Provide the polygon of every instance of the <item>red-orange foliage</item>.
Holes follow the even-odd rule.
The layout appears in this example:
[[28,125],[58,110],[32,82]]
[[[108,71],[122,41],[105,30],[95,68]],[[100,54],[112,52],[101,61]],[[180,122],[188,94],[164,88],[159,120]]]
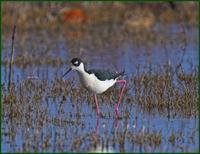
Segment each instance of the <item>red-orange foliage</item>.
[[85,12],[83,10],[79,9],[65,9],[67,10],[63,10],[61,14],[61,17],[62,21],[66,22],[75,23],[82,23],[86,22],[87,18],[87,16]]

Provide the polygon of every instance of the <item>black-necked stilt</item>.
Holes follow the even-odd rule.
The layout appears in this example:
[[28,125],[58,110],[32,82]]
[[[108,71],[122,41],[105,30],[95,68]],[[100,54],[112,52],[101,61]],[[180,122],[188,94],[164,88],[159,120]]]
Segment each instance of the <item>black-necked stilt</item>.
[[96,94],[100,94],[104,92],[111,87],[116,83],[123,83],[123,86],[120,92],[120,94],[118,102],[115,106],[115,111],[118,117],[119,113],[118,110],[123,94],[126,84],[126,80],[118,80],[119,77],[124,75],[124,71],[123,71],[119,73],[115,72],[111,72],[107,70],[98,70],[94,69],[88,70],[86,69],[82,60],[78,58],[73,58],[71,61],[71,68],[65,73],[64,73],[62,77],[63,77],[67,74],[72,70],[76,70],[78,73],[81,81],[85,88],[93,92],[96,105],[96,110],[98,117],[100,114],[100,112]]

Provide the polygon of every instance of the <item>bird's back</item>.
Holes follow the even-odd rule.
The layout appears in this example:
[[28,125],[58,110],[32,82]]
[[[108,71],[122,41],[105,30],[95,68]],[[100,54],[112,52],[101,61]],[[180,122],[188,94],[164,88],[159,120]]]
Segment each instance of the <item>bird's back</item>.
[[87,70],[87,73],[92,74],[94,74],[98,79],[102,81],[114,79],[114,80],[119,77],[124,75],[124,72],[126,71],[118,72],[120,73],[116,72],[112,72],[108,70],[102,70],[94,69],[90,69],[92,70]]

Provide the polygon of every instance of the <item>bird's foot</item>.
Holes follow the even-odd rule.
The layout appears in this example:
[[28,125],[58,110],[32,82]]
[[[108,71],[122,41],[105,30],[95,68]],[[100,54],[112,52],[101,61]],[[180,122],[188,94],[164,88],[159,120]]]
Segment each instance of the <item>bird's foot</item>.
[[99,108],[97,106],[96,111],[96,113],[98,117],[99,117],[101,113],[100,112]]
[[117,117],[119,117],[120,116],[118,106],[116,104],[115,108],[115,112]]
[[100,117],[101,113],[98,109],[97,111],[96,114],[97,112],[97,117]]

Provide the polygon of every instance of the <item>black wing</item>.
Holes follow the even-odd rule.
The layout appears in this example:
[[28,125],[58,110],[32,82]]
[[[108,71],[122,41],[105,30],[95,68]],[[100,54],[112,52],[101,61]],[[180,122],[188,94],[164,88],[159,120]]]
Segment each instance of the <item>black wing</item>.
[[95,74],[95,75],[99,80],[104,81],[107,79],[110,80],[111,79],[115,79],[120,76],[123,76],[125,71],[119,72],[120,73],[116,72],[112,72],[108,70],[102,70],[93,69],[86,71],[90,74]]

